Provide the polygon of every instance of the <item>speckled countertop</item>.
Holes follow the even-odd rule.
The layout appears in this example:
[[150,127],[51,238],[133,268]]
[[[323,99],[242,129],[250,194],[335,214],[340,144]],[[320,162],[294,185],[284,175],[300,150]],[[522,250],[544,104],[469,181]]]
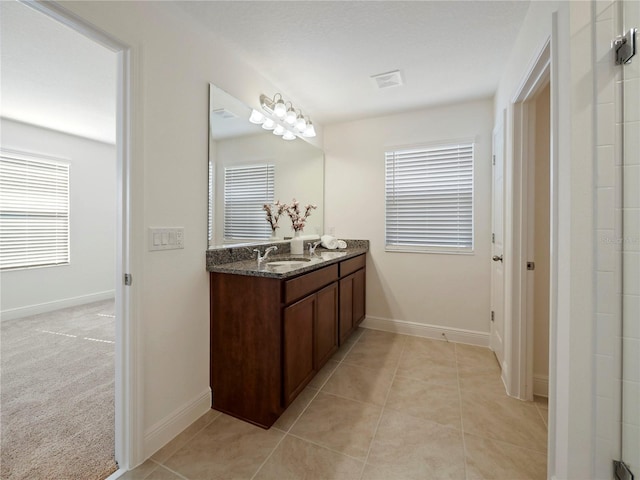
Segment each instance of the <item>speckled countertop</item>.
[[[223,249],[211,249],[207,251],[207,270],[211,272],[228,273],[251,276],[278,278],[282,279],[308,272],[366,253],[369,249],[369,242],[360,240],[347,240],[347,249],[328,250],[319,246],[312,257],[308,253],[308,248],[305,243],[305,255],[291,255],[289,248],[289,243],[275,243],[279,250],[270,254],[266,261],[258,265],[252,248],[259,248],[262,253],[271,244],[249,247],[238,247]],[[270,262],[295,261],[294,265],[270,265]]]

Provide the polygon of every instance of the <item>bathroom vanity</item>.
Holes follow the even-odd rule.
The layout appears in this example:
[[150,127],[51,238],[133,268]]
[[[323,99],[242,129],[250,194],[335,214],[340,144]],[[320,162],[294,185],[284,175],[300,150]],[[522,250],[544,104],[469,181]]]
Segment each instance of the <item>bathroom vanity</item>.
[[285,252],[271,258],[259,265],[255,259],[223,263],[207,262],[210,273],[211,337],[210,381],[213,393],[213,408],[265,428],[272,425],[365,317],[365,278],[367,242],[361,242],[340,252],[323,250],[315,254],[293,258]]

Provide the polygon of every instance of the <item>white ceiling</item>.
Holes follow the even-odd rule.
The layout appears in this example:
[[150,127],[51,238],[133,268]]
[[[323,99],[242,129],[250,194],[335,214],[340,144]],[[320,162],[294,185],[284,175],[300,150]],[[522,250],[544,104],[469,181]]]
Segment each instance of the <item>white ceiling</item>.
[[[193,1],[179,1],[170,5],[202,23],[291,98],[295,98],[316,123],[324,124],[490,96],[494,94],[505,63],[529,5],[528,1]],[[403,73],[405,85],[378,90],[369,76],[398,69]],[[276,92],[260,92],[270,95]]]
[[44,15],[20,3],[2,0],[0,4],[0,66],[0,92],[1,96],[0,113],[3,117],[111,143],[115,142],[116,73],[116,54]]
[[[179,1],[161,3],[162,7],[206,25],[226,48],[232,49],[280,89],[286,97],[294,98],[315,123],[325,124],[491,96],[495,91],[506,60],[529,5],[528,1]],[[2,34],[1,69],[2,116],[105,141],[114,142],[116,55],[67,28],[16,2],[0,1]],[[404,80],[403,86],[379,90],[369,76],[400,69]],[[276,92],[256,92],[271,95]]]

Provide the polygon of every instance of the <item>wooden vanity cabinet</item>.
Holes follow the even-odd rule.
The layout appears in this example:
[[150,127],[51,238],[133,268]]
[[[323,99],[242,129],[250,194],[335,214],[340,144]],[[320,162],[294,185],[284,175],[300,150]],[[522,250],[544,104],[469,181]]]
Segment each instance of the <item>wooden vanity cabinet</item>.
[[365,276],[365,256],[363,255],[340,263],[339,300],[339,332],[340,344],[344,343],[352,332],[361,323],[365,316],[365,303],[366,299],[365,294],[366,289]]
[[333,283],[314,294],[308,296],[284,309],[284,326],[283,330],[284,342],[283,362],[284,374],[284,403],[286,407],[290,404],[337,349],[338,345],[337,331],[338,325],[337,309],[338,305],[338,293],[337,281]]
[[270,278],[211,272],[210,276],[211,300],[211,353],[210,378],[213,395],[213,408],[268,429],[304,388],[337,349],[343,330],[340,315],[348,311],[349,334],[364,316],[364,268],[365,256],[361,255],[290,279]]

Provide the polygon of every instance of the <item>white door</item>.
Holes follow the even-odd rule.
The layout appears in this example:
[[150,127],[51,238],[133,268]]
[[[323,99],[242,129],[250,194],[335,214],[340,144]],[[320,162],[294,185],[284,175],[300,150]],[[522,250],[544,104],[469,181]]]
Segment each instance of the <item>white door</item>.
[[491,328],[490,345],[502,367],[504,355],[504,267],[503,256],[504,232],[504,114],[497,122],[493,135],[492,216],[492,243],[491,276],[492,280],[491,295]]

